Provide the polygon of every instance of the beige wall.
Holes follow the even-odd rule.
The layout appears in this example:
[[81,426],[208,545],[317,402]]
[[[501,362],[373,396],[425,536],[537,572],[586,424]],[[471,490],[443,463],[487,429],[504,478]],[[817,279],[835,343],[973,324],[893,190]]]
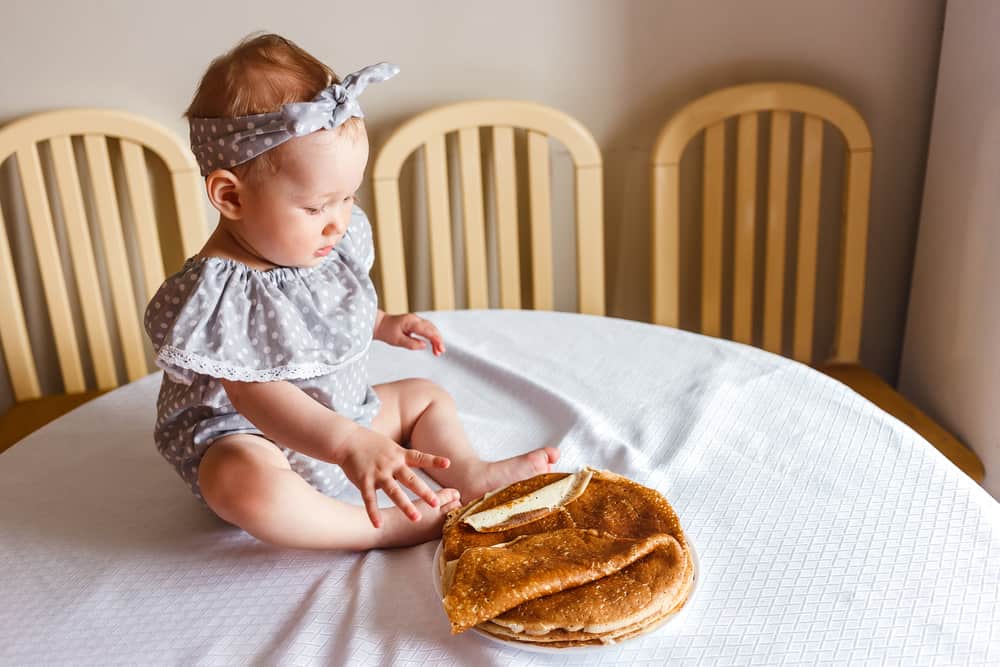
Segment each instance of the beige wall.
[[[784,79],[828,87],[856,105],[868,121],[876,144],[862,361],[892,382],[896,378],[912,260],[944,4],[942,0],[789,0],[723,1],[512,0],[503,4],[452,0],[437,2],[245,2],[71,3],[40,0],[4,3],[0,11],[0,123],[35,110],[71,106],[121,106],[156,119],[181,134],[187,134],[180,115],[208,61],[247,32],[263,28],[287,34],[342,73],[374,61],[391,60],[403,66],[402,75],[365,95],[375,146],[390,129],[411,115],[439,104],[473,97],[509,97],[535,100],[567,111],[591,129],[605,153],[609,314],[641,320],[648,316],[648,163],[650,147],[660,123],[687,102],[718,87],[750,81]],[[836,247],[828,238],[820,257],[831,268]],[[821,277],[820,293],[829,302],[832,281]],[[0,383],[0,409],[10,398]]]
[[989,0],[971,0],[949,3],[946,22],[914,274],[900,378],[901,390],[925,407],[931,416],[962,438],[982,459],[986,469],[985,488],[1000,499],[1000,296],[997,266],[1000,261],[1000,48],[995,31],[1000,24],[1000,4]]

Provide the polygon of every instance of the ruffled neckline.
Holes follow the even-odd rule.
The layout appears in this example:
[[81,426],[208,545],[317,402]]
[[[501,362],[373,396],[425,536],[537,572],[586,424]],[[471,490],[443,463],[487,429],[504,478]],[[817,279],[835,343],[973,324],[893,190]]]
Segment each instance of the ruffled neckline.
[[[337,257],[351,269],[362,268],[367,273],[371,266],[371,261],[359,256],[361,249],[355,246],[361,238],[370,239],[371,229],[364,211],[355,204],[352,209],[351,220],[345,234],[326,257],[317,265],[309,267],[277,267],[269,269],[255,269],[240,261],[225,257],[210,256],[206,257],[196,255],[186,259],[179,273],[183,274],[197,267],[211,267],[247,279],[259,278],[274,283],[280,283],[288,280],[301,279],[329,267]],[[369,239],[367,251],[370,255],[371,249]]]
[[213,256],[193,256],[186,259],[182,268],[182,273],[197,266],[216,266],[226,269],[235,274],[258,277],[276,281],[283,281],[293,278],[302,278],[310,275],[325,267],[338,254],[336,246],[319,264],[309,267],[276,267],[269,269],[255,269],[244,263],[230,258]]

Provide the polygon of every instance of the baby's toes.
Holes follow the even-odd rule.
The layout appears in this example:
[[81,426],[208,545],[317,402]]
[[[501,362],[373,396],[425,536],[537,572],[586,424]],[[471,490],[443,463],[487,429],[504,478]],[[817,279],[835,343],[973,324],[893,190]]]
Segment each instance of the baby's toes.
[[454,500],[441,506],[440,510],[442,514],[446,514],[452,511],[461,507],[463,505],[459,499]]
[[437,491],[436,493],[441,511],[445,512],[450,510],[444,508],[446,506],[456,502],[460,501],[460,494],[456,489],[450,488],[445,488]]
[[559,450],[552,447],[544,447],[529,453],[528,457],[536,473],[546,473],[551,471],[551,466],[559,459]]

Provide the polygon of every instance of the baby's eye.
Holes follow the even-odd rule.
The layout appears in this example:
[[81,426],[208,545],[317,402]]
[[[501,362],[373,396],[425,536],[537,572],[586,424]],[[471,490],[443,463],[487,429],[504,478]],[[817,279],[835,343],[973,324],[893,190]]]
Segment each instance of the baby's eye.
[[357,197],[353,194],[346,196],[343,201],[346,202],[353,202],[356,198]]
[[320,213],[322,209],[318,208],[310,207],[305,207],[304,210],[310,215],[316,215]]

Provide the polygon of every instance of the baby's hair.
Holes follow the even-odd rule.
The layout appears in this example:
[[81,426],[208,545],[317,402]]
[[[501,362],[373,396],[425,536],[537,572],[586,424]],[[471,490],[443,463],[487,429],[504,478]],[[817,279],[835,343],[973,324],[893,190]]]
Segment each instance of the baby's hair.
[[[311,100],[322,90],[340,81],[333,70],[290,40],[275,34],[254,33],[246,37],[231,50],[213,60],[202,77],[195,95],[184,116],[188,118],[226,118],[279,111],[284,104]],[[277,171],[283,144],[231,169],[238,177],[253,180],[266,167],[271,174]],[[335,130],[353,138],[363,137],[365,130],[362,118],[352,118]]]

